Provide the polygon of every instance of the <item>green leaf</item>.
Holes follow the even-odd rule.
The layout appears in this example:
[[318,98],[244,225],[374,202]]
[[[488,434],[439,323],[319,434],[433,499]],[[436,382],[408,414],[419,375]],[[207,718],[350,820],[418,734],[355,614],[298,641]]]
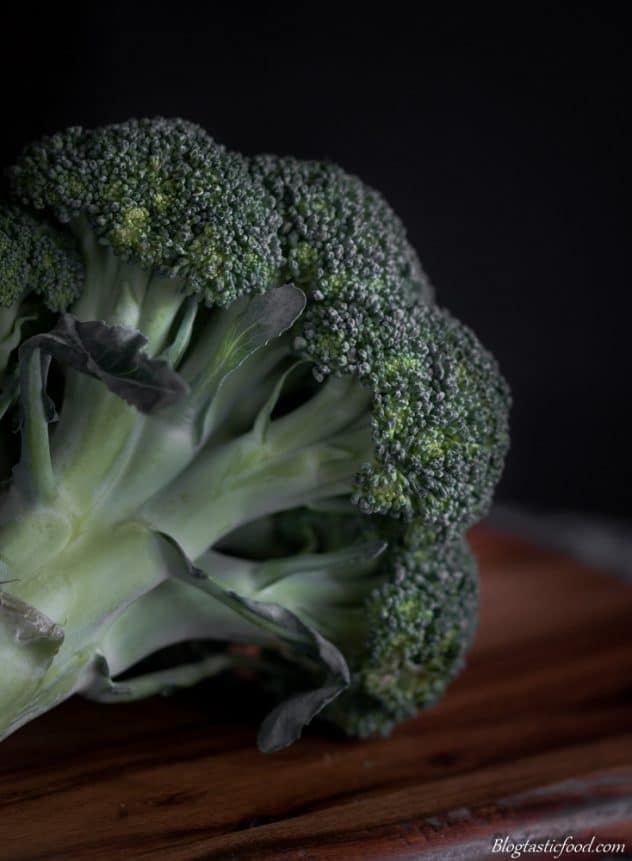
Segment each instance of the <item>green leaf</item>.
[[325,675],[324,682],[317,688],[297,693],[275,707],[267,716],[260,727],[257,740],[259,748],[264,752],[272,752],[285,748],[299,738],[303,729],[319,713],[350,686],[350,672],[342,653],[330,642],[323,637],[313,628],[303,623],[294,614],[278,605],[251,601],[243,599],[248,609],[254,609],[265,619],[267,609],[272,609],[272,616],[277,624],[282,624],[290,633],[297,622],[308,639],[307,646],[310,657],[316,660]]
[[20,349],[20,360],[36,349],[54,358],[62,364],[102,381],[108,389],[144,413],[151,413],[166,407],[181,399],[188,391],[187,385],[177,372],[164,360],[151,358],[143,351],[148,341],[140,332],[120,326],[112,326],[99,321],[82,322],[68,314],[62,314],[54,329],[47,333],[36,335],[24,342]]

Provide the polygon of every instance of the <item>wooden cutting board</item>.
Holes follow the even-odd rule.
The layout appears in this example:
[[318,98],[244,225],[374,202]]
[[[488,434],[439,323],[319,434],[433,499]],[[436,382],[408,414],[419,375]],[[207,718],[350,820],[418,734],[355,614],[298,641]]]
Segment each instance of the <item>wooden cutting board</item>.
[[261,705],[247,687],[236,704],[226,704],[212,685],[194,694],[124,706],[97,706],[76,699],[20,731],[0,746],[0,860],[9,861],[72,859],[199,861],[329,861],[333,859],[465,859],[510,857],[490,854],[494,835],[549,837],[570,833],[576,838],[627,841],[629,854],[608,856],[632,858],[632,589],[615,579],[515,539],[480,528],[471,535],[482,564],[482,616],[477,640],[467,668],[438,706],[398,729],[390,739],[351,742],[321,729],[311,729],[296,746],[275,755],[261,755],[254,746]]

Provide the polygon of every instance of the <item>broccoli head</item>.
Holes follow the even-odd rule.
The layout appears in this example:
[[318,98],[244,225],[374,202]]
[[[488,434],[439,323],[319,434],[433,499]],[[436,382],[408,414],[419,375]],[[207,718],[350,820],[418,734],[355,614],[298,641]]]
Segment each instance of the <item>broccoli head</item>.
[[[10,201],[0,208],[0,434],[6,433],[9,410],[20,427],[21,451],[0,501],[0,565],[10,581],[0,592],[0,649],[10,670],[0,684],[0,734],[6,734],[75,691],[104,700],[138,697],[186,684],[233,665],[236,658],[226,644],[243,641],[259,646],[257,669],[288,696],[263,723],[261,746],[271,750],[288,743],[317,712],[355,734],[383,731],[436,699],[462,663],[476,617],[476,568],[461,536],[487,510],[507,448],[508,390],[495,362],[470,331],[434,303],[434,293],[398,218],[379,194],[334,165],[272,156],[244,157],[217,144],[199,126],[183,121],[151,118],[91,129],[72,128],[29,145],[8,174]],[[179,659],[167,668],[134,674],[135,664],[177,644]],[[184,645],[214,642],[204,658],[182,660]]]

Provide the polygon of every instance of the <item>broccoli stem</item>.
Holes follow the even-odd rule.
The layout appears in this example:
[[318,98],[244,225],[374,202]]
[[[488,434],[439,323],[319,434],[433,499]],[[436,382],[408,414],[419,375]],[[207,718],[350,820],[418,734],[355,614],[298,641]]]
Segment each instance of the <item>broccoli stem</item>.
[[[67,375],[67,382],[62,411],[53,444],[54,463],[79,511],[97,507],[106,499],[125,467],[143,427],[143,417],[98,381],[71,371]],[[97,245],[88,229],[84,228],[82,236],[86,245],[87,269],[85,291],[72,310],[80,320],[105,319],[111,324],[141,329],[148,341],[146,352],[155,356],[162,350],[179,311],[186,299],[179,283],[170,278],[152,274],[134,265],[121,262]],[[108,296],[113,306],[107,307],[101,299]],[[84,408],[88,402],[91,410]]]
[[348,381],[338,378],[329,382],[315,398],[319,408],[311,401],[279,419],[272,421],[262,437],[257,428],[226,444],[207,448],[163,491],[158,494],[141,509],[141,516],[159,530],[175,536],[189,557],[196,558],[225,535],[242,525],[263,516],[333,496],[351,493],[359,467],[373,457],[373,443],[365,396],[340,398]]
[[116,256],[110,248],[100,245],[86,219],[77,219],[71,226],[79,241],[85,264],[85,278],[84,289],[72,309],[72,313],[81,321],[104,320],[113,325],[119,325],[141,330],[148,340],[147,353],[155,356],[162,347],[180,307],[185,300],[182,280],[141,268],[134,262],[127,262]]
[[220,587],[206,595],[182,580],[170,580],[161,583],[134,603],[110,626],[98,649],[106,658],[112,677],[124,672],[145,658],[166,647],[193,640],[208,640],[226,643],[245,643],[277,649],[279,644],[271,628],[253,622],[252,617],[242,615],[223,590],[229,590],[244,598],[281,605],[293,611],[306,623],[315,624],[319,630],[336,642],[359,647],[366,635],[366,623],[363,608],[365,599],[384,579],[376,570],[380,547],[358,544],[329,553],[303,554],[260,562],[235,557],[212,551],[206,553],[195,563]]
[[[197,413],[192,404],[188,402],[160,416],[138,417],[139,429],[127,452],[127,457],[116,478],[116,485],[112,492],[116,498],[116,511],[135,511],[174,480],[196,457],[203,447],[196,432],[195,422]],[[236,413],[241,417],[237,424],[251,426],[270,386],[265,379],[287,355],[287,345],[273,344],[256,356],[256,361],[248,361],[227,379],[212,403],[206,436],[208,445],[216,445],[234,437]],[[174,344],[180,337],[177,333]]]
[[[10,655],[10,672],[3,675],[0,715],[0,738],[78,690],[99,691],[97,663],[104,658],[113,677],[163,647],[196,639],[236,643],[248,643],[284,651],[283,639],[288,632],[245,608],[236,595],[289,608],[307,623],[314,619],[322,630],[330,629],[337,640],[359,644],[367,632],[361,607],[369,591],[382,579],[374,573],[376,554],[372,548],[360,545],[325,554],[305,554],[258,563],[208,551],[197,563],[207,576],[202,593],[176,576],[181,562],[172,545],[139,523],[128,522],[113,529],[77,531],[55,555],[30,560],[29,569],[10,552],[10,542],[0,540],[1,558],[10,577],[20,563],[20,578],[11,585],[0,613],[0,636],[4,655]],[[215,661],[185,668],[182,673],[142,677],[129,689],[106,685],[99,698],[149,695],[169,684],[185,684],[187,678],[199,678],[219,669]],[[22,608],[56,635],[39,632],[29,639],[13,636],[4,616],[8,608]],[[14,523],[19,532],[24,523]]]
[[69,225],[77,238],[85,266],[85,276],[83,288],[79,297],[73,307],[73,313],[81,320],[95,320],[104,319],[109,309],[113,295],[111,290],[101,290],[101,285],[110,285],[114,283],[121,263],[120,259],[114,255],[109,248],[99,243],[85,218],[79,218]]
[[162,351],[176,362],[191,391],[189,397],[174,408],[152,417],[143,416],[96,380],[68,370],[60,420],[51,437],[51,464],[43,479],[63,490],[64,507],[77,518],[103,525],[139,514],[180,540],[181,523],[161,510],[174,504],[165,496],[190,499],[177,516],[189,521],[182,546],[198,555],[225,533],[265,513],[351,491],[355,474],[372,455],[371,435],[367,417],[370,395],[352,379],[330,379],[309,401],[278,420],[270,417],[290,369],[290,339],[281,337],[259,348],[251,332],[260,322],[249,313],[249,300],[238,300],[229,307],[199,314],[187,299],[184,281],[149,271],[119,258],[98,243],[86,219],[78,219],[72,226],[81,246],[86,265],[85,287],[72,312],[81,320],[100,319],[110,324],[139,328],[148,340],[146,352],[154,357]]
[[[77,516],[84,517],[89,513],[94,512],[109,498],[110,493],[127,461],[142,427],[142,416],[135,410],[106,388],[100,381],[69,371],[67,375],[67,387],[59,423],[53,432],[51,443],[53,466]],[[90,404],[90,409],[86,410],[85,404]]]
[[[12,581],[4,588],[16,610],[11,617],[0,611],[0,636],[4,665],[0,703],[0,738],[81,688],[83,674],[88,672],[97,652],[98,644],[113,621],[139,598],[169,576],[174,564],[171,546],[138,524],[129,523],[104,532],[78,532],[53,558],[47,553],[31,560],[28,569],[12,554],[6,528],[0,538],[0,556]],[[43,622],[56,623],[63,631],[63,641],[59,635],[52,644]],[[16,529],[23,532],[23,524],[17,521]],[[25,627],[33,617],[38,624]],[[31,528],[37,526],[31,518]]]
[[18,346],[20,342],[22,325],[28,317],[23,317],[19,316],[20,309],[18,303],[14,303],[11,307],[0,307],[0,387],[2,386],[6,370],[11,355]]
[[109,679],[101,680],[87,688],[84,694],[87,698],[102,703],[116,703],[131,702],[159,694],[170,694],[177,688],[190,687],[204,680],[239,666],[251,666],[255,661],[243,655],[234,655],[227,652],[213,654],[200,659],[163,670],[158,670],[142,674],[133,678],[118,682]]
[[25,497],[35,502],[49,502],[56,496],[57,484],[53,471],[49,444],[48,425],[48,418],[46,414],[46,402],[45,379],[42,367],[42,358],[39,348],[23,358],[20,368],[20,379],[22,395],[23,420],[21,461],[15,475],[16,486],[21,489]]
[[[288,338],[277,339],[240,364],[241,343],[247,331],[239,328],[244,302],[210,314],[188,350],[194,319],[190,303],[178,317],[185,295],[172,279],[149,275],[124,261],[114,265],[86,229],[82,235],[89,264],[85,291],[76,307],[82,316],[90,310],[106,311],[108,320],[140,325],[154,355],[170,336],[174,355],[183,359],[181,373],[191,386],[189,399],[161,415],[144,417],[95,380],[70,372],[60,420],[53,437],[53,468],[77,516],[115,522],[142,509],[142,516],[179,538],[180,525],[163,520],[161,494],[167,489],[191,498],[181,516],[192,521],[186,533],[198,532],[192,545],[184,541],[186,551],[202,552],[217,538],[260,514],[351,491],[356,472],[373,454],[367,416],[370,395],[352,378],[333,378],[319,388],[311,400],[274,422],[269,418],[289,368],[282,363],[291,356]],[[89,298],[91,293],[118,297],[108,310]],[[105,287],[99,280],[107,277],[113,282]],[[201,529],[192,525],[205,521]]]
[[[111,626],[99,646],[100,652],[106,657],[111,675],[115,676],[133,667],[143,659],[166,647],[193,640],[209,640],[228,643],[244,643],[256,645],[271,645],[274,639],[268,632],[242,618],[231,609],[210,596],[205,595],[183,582],[172,580],[160,584],[129,607]],[[239,592],[239,583],[231,584]]]
[[12,332],[18,313],[18,303],[15,303],[8,307],[0,306],[0,343]]
[[[34,470],[29,460],[31,423],[26,422],[23,446],[25,481],[33,474],[43,483],[40,503],[58,494],[54,516],[51,520],[61,537],[53,542],[44,529],[33,530],[28,552],[55,552],[63,546],[69,526],[57,530],[58,520],[73,522],[73,529],[103,529],[129,518],[141,518],[153,528],[173,536],[194,559],[224,535],[261,516],[328,497],[350,493],[359,467],[373,456],[368,410],[369,394],[350,378],[333,378],[317,389],[310,400],[279,418],[272,419],[272,411],[288,372],[275,370],[288,348],[275,343],[238,369],[228,380],[226,398],[209,426],[210,439],[200,447],[193,432],[194,413],[187,407],[160,415],[145,417],[107,390],[99,381],[84,377],[64,405],[62,419],[52,438],[52,468]],[[234,438],[221,441],[232,403],[248,400],[251,386],[271,393],[267,401],[241,413],[249,430]],[[65,432],[74,413],[79,424],[90,392],[97,416],[87,423],[80,441]],[[44,457],[48,451],[48,429],[42,414],[36,423]],[[24,493],[18,510],[28,532],[29,517],[37,521],[38,513],[29,512]],[[43,410],[42,387],[37,388],[36,409]]]

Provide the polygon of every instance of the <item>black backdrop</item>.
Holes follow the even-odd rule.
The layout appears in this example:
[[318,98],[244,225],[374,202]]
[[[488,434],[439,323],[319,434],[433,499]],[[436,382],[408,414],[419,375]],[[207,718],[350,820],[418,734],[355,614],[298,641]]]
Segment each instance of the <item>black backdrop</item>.
[[273,151],[335,160],[381,190],[404,219],[442,302],[473,327],[496,354],[514,390],[513,448],[500,491],[501,498],[546,506],[629,514],[632,509],[630,430],[628,419],[631,298],[624,280],[628,268],[623,227],[623,175],[629,151],[624,138],[625,86],[624,27],[603,5],[550,4],[547,12],[485,12],[475,3],[466,16],[444,3],[441,11],[412,13],[387,3],[378,11],[311,4],[250,10],[245,4],[221,11],[212,3],[204,13],[178,4],[126,7],[96,3],[62,21],[56,8],[46,21],[34,7],[4,15],[1,57],[4,118],[0,154],[6,164],[30,137],[71,124],[96,124],[144,115],[181,115],[201,123],[220,141],[246,152]]

